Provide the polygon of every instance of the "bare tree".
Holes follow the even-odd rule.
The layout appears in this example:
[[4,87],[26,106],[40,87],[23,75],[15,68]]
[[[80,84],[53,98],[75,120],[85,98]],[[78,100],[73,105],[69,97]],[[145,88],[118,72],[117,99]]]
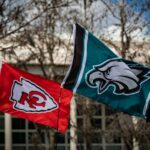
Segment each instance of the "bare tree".
[[[58,71],[56,66],[65,59],[58,60],[62,58],[55,59],[60,51],[60,47],[66,50],[68,47],[68,40],[62,40],[61,36],[62,32],[62,25],[63,25],[61,13],[63,9],[68,7],[69,3],[68,1],[58,1],[54,0],[48,1],[50,0],[39,1],[29,0],[20,2],[15,0],[10,1],[8,0],[3,0],[0,4],[0,28],[1,32],[0,37],[1,45],[0,50],[4,58],[9,58],[6,60],[10,60],[10,62],[15,63],[19,67],[23,67],[26,71],[30,68],[27,66],[31,63],[39,64],[38,65],[41,70],[43,76],[49,79],[55,79],[57,82],[62,80],[61,76],[63,76],[63,72]],[[36,144],[37,148],[41,148],[44,137],[42,131],[46,129],[46,133],[48,140],[49,138],[50,149],[54,150],[56,147],[55,134],[55,130],[35,124],[35,128],[37,129],[38,133],[33,135],[32,141]]]
[[[65,71],[60,71],[58,67],[58,61],[64,61],[64,53],[61,60],[57,57],[60,52],[60,49],[70,49],[70,44],[68,47],[68,39],[65,39],[64,33],[70,33],[70,23],[78,22],[85,26],[97,36],[104,40],[109,45],[117,50],[121,54],[123,58],[128,58],[132,60],[140,60],[141,57],[144,58],[146,64],[150,64],[150,59],[149,55],[143,53],[149,48],[149,42],[145,36],[140,37],[140,41],[137,42],[139,33],[143,33],[150,24],[150,20],[145,19],[145,13],[149,10],[150,4],[149,0],[138,2],[134,0],[131,2],[124,0],[119,1],[109,0],[94,1],[90,0],[78,0],[74,1],[66,0],[28,0],[19,2],[15,0],[2,0],[0,3],[0,51],[4,58],[7,58],[18,65],[16,66],[22,67],[26,70],[29,69],[28,65],[32,63],[38,64],[42,73],[42,75],[49,79],[53,79],[57,81],[61,81]],[[133,149],[133,137],[136,137],[141,149],[144,147],[143,140],[149,148],[149,127],[141,120],[137,121],[139,122],[135,130],[134,126],[132,122],[132,118],[128,116],[128,122],[124,121],[127,117],[122,114],[116,114],[116,115],[112,124],[111,128],[117,126],[120,131],[128,150]],[[84,125],[79,132],[83,131],[83,134],[87,149],[92,149],[92,144],[93,132],[95,129],[92,122],[92,110],[93,108],[91,102],[87,101],[88,102],[83,101],[85,106],[83,110],[84,119]],[[32,140],[36,143],[42,143],[43,139],[42,130],[46,130],[50,145],[52,150],[56,149],[55,132],[45,127],[36,125],[38,131],[36,135],[33,136]],[[111,38],[119,30],[119,41],[109,38],[107,30],[110,26],[116,27],[109,33]],[[102,136],[106,135],[102,131]],[[68,54],[71,51],[67,51]]]
[[[84,15],[83,20],[87,21],[80,21],[89,29],[103,40],[110,46],[118,51],[118,52],[123,58],[127,58],[131,60],[135,60],[149,65],[150,55],[147,53],[149,48],[149,39],[146,35],[148,30],[146,30],[150,25],[150,20],[145,18],[145,14],[149,12],[149,5],[150,5],[149,1],[146,1],[138,3],[134,0],[130,2],[126,0],[117,1],[109,0],[101,0],[100,2],[96,1],[91,1],[83,0],[81,6],[84,11],[83,17]],[[133,138],[134,140],[134,137],[139,144],[141,149],[142,149],[141,139],[140,135],[144,132],[141,127],[139,132],[139,124],[142,122],[139,118],[136,129],[131,117],[118,113],[117,114],[117,119],[114,120],[118,122],[117,126],[120,131],[126,145],[129,150],[133,150],[134,146]],[[88,103],[83,105],[87,108],[84,114],[86,119],[85,126],[84,135],[87,146],[86,145],[87,149],[91,150],[92,138],[93,138],[92,133],[93,132],[92,127],[90,116],[91,105]],[[94,14],[96,11],[96,6],[100,3],[99,8],[98,14]],[[111,38],[108,36],[112,37],[113,35],[116,36],[115,32],[119,32],[119,36]],[[113,27],[111,31],[108,34],[107,30],[109,27]],[[99,11],[101,6],[103,11]],[[128,117],[128,122],[125,121]],[[148,136],[147,139],[148,141]]]
[[[137,55],[138,57],[139,51],[144,55],[145,51],[144,49],[147,49],[145,43],[147,43],[148,39],[142,38],[142,35],[140,41],[138,41],[138,34],[143,35],[138,32],[144,32],[142,31],[146,29],[144,28],[148,28],[150,24],[150,20],[148,20],[144,19],[144,17],[145,13],[149,11],[149,1],[145,1],[139,5],[136,0],[129,3],[125,0],[117,1],[119,2],[113,3],[111,0],[106,2],[105,0],[101,0],[102,2],[106,7],[108,11],[108,13],[112,15],[116,20],[116,24],[115,24],[118,28],[116,29],[120,30],[120,44],[112,43],[112,41],[108,40],[106,40],[106,44],[108,41],[108,44],[112,45],[113,47],[117,49],[123,58],[129,58],[133,61]],[[119,113],[118,118],[118,124],[126,145],[128,150],[133,150],[134,146],[133,145],[133,138],[136,138],[136,141],[138,141],[140,146],[141,144],[141,133],[143,136],[143,132],[146,132],[141,128],[139,129],[141,122],[140,118],[137,122],[137,128],[133,127],[135,126],[131,118],[132,117],[128,117],[128,122],[126,121],[127,117]],[[150,60],[148,59],[150,58],[146,59],[146,57],[142,60]],[[138,7],[138,10],[135,10],[135,7]],[[144,46],[143,51],[140,49]],[[150,63],[146,61],[145,63],[149,64]],[[142,146],[139,147],[143,150]],[[135,53],[132,56],[131,53]],[[148,136],[147,138],[146,142],[148,140]],[[136,46],[135,42],[136,43],[138,44]],[[141,48],[140,44],[141,45],[143,46]],[[133,50],[134,48],[134,52],[132,52]],[[113,10],[117,9],[116,10],[116,11]],[[118,47],[120,47],[120,48],[116,48]],[[139,56],[137,60],[138,61]],[[146,125],[147,124],[143,125],[146,126]]]

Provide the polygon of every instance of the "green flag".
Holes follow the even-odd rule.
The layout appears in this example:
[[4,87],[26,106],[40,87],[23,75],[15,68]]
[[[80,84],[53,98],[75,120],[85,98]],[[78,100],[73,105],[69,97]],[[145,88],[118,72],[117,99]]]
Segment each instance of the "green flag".
[[71,90],[75,93],[86,96],[90,98],[113,108],[117,110],[125,112],[129,114],[141,117],[149,120],[150,92],[150,78],[149,74],[150,68],[144,66],[135,62],[123,59],[119,57],[108,48],[105,44],[100,41],[89,32],[82,27],[77,24],[74,26],[75,36],[74,51],[74,55],[72,63],[62,83],[64,87]]

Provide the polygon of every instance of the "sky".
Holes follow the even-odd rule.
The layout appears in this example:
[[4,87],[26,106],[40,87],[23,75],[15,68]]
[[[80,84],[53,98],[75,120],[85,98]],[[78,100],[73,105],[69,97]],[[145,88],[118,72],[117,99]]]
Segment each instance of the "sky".
[[[105,19],[108,20],[105,22],[104,20],[103,24],[104,28],[102,30],[102,28],[98,31],[95,32],[98,33],[98,34],[104,32],[105,32],[107,36],[107,34],[111,35],[109,37],[110,39],[114,39],[119,40],[120,34],[120,30],[118,26],[115,25],[118,24],[117,20],[111,15],[107,15],[109,16]],[[132,0],[127,0],[129,7],[130,5],[129,11],[132,10],[133,10],[134,13],[137,14],[140,12],[141,8],[142,5],[147,1],[150,3],[150,0]],[[147,39],[147,36],[150,36],[150,26],[148,26],[146,27],[141,29],[135,30],[137,31],[132,32],[132,37],[136,37],[137,40],[141,40],[146,36]],[[139,18],[139,20],[137,24],[134,24],[133,20],[135,19],[133,17],[128,17],[128,19],[127,26],[131,24],[135,25],[133,26],[138,26],[143,27],[142,22],[150,21],[150,8],[149,10],[145,12],[143,17]],[[95,14],[98,14],[98,12],[99,12],[104,10],[104,6],[98,1],[97,2],[93,8],[93,12],[95,12]],[[116,9],[114,9],[115,12],[119,14],[119,13],[116,6]],[[116,4],[117,0],[113,0],[114,4],[114,8],[115,6],[115,2]],[[96,9],[97,7],[101,9]],[[99,29],[98,26],[97,29]],[[99,14],[100,15],[100,12]],[[110,34],[111,33],[113,34]]]
[[[113,32],[115,29],[115,32],[113,36],[115,35],[116,37],[119,36],[120,32],[116,27],[116,26],[114,25],[118,23],[116,19],[111,15],[109,15],[104,19],[101,21],[100,19],[96,19],[102,17],[104,10],[105,12],[105,7],[100,0],[94,0],[92,4],[90,9],[88,11],[90,12],[87,12],[87,16],[90,16],[92,12],[93,16],[94,24],[94,34],[98,35],[96,36],[103,34],[105,31],[107,35],[108,32]],[[84,20],[84,13],[83,6],[80,6],[78,5],[83,4],[83,1],[80,1],[80,4],[78,3],[79,4],[75,6],[73,5],[71,9],[74,7],[74,13],[75,13],[77,18],[81,18],[81,20]],[[147,1],[150,1],[150,0],[127,0],[128,4],[131,5],[132,5],[134,1],[134,5],[133,10],[138,13],[142,5],[143,4]],[[150,22],[150,10],[144,14],[145,20],[149,20]],[[142,34],[146,34],[146,30],[150,35],[150,28],[148,28],[143,30]],[[120,2],[122,0],[112,0],[114,4],[114,7],[116,2]],[[17,3],[19,4],[24,3],[27,1],[23,0],[19,0],[21,1]],[[88,30],[92,32],[92,30],[90,28],[91,26],[89,22],[89,25]],[[117,10],[118,9],[115,9],[116,13],[118,13]],[[80,13],[76,13],[75,10],[79,12]],[[63,11],[61,14],[63,15]],[[70,12],[69,14],[69,15],[71,16]],[[59,30],[58,32],[60,32]]]
[[[136,2],[136,6],[134,7],[135,11],[135,12],[139,12],[141,10],[141,6],[148,2],[149,4],[149,6],[147,5],[144,7],[149,7],[149,9],[144,13],[144,16],[145,20],[150,22],[150,4],[150,0],[135,0],[137,1],[134,0],[127,0],[129,4],[132,4],[133,2],[134,1]],[[150,34],[150,27],[149,25],[148,34]]]

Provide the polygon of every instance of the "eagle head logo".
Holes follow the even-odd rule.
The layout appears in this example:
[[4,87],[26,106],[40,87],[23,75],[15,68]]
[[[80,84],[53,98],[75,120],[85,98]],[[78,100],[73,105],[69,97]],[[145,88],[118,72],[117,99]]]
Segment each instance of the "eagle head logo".
[[93,70],[92,68],[86,75],[86,82],[89,87],[98,89],[98,94],[100,94],[104,92],[108,89],[109,86],[114,86],[114,94],[132,94],[139,91],[140,89],[141,83],[145,81],[150,77],[146,76],[149,71],[149,69],[141,65],[130,61],[119,59],[111,59],[99,65],[93,66]]

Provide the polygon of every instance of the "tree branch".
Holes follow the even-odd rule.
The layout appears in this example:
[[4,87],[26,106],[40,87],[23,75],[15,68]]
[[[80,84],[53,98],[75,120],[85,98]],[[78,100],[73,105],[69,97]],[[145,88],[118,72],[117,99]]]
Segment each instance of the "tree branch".
[[0,36],[0,40],[7,37],[12,34],[13,34],[23,28],[31,23],[43,15],[47,10],[52,9],[59,8],[60,7],[64,7],[68,6],[68,3],[64,3],[66,4],[60,4],[62,5],[55,6],[48,8],[48,7],[44,9],[41,13],[36,16],[22,25],[12,31],[1,37]]
[[120,18],[116,16],[114,12],[110,6],[104,1],[106,0],[101,0],[101,1],[107,8],[111,13],[113,16],[115,18],[119,20],[120,20]]

